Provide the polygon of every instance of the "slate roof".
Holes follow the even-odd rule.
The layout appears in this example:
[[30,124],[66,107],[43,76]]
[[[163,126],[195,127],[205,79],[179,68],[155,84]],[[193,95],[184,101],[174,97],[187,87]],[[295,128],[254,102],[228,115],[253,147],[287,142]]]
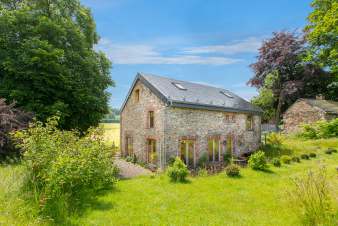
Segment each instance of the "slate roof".
[[317,107],[323,110],[324,112],[334,114],[338,114],[338,102],[329,100],[310,99],[309,99],[301,99],[299,100],[303,100],[307,103],[312,106]]
[[[170,106],[176,107],[201,109],[222,111],[231,112],[244,112],[260,114],[262,110],[235,94],[225,89],[215,87],[201,84],[177,80],[165,77],[150,74],[138,73],[130,89],[126,99],[122,106],[121,111],[122,111],[137,81],[139,80],[156,94],[159,98]],[[178,83],[186,89],[184,90],[180,89],[175,86],[174,83]],[[221,92],[227,93],[223,95]]]

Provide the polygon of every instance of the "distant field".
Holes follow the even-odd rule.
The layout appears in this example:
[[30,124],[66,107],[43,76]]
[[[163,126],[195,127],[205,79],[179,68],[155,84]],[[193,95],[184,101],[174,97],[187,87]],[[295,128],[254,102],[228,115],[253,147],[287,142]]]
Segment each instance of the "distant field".
[[101,123],[100,126],[102,126],[104,130],[104,138],[108,145],[113,145],[114,142],[115,146],[119,146],[120,144],[120,124],[118,123]]

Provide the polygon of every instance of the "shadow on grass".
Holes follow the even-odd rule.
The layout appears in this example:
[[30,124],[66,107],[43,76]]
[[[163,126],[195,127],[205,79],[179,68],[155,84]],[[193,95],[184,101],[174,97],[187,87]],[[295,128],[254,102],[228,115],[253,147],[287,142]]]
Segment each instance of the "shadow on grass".
[[233,179],[241,179],[244,177],[241,175],[237,175],[235,176],[227,176],[228,178]]

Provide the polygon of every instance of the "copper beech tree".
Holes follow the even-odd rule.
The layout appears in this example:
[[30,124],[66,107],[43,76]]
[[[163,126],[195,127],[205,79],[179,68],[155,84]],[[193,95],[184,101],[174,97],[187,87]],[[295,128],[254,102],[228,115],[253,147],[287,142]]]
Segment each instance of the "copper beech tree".
[[32,114],[24,112],[14,107],[15,105],[14,103],[10,104],[6,104],[5,99],[1,98],[0,99],[0,155],[6,155],[10,154],[17,153],[17,150],[12,145],[9,133],[18,130],[26,128],[28,126],[28,122],[32,119]]
[[277,127],[279,123],[281,113],[297,99],[301,97],[313,97],[321,93],[322,95],[331,79],[331,75],[324,71],[320,68],[310,63],[304,63],[302,57],[305,53],[305,41],[302,36],[298,36],[290,32],[275,32],[271,39],[265,40],[259,50],[259,54],[257,57],[257,62],[250,65],[254,72],[254,76],[249,80],[248,84],[255,87],[259,90],[270,89],[273,93],[275,112],[275,122]]

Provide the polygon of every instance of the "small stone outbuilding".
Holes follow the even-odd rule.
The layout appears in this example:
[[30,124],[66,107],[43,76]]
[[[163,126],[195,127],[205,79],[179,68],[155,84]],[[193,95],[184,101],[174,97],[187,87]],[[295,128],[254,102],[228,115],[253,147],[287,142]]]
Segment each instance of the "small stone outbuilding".
[[317,99],[301,99],[297,100],[294,104],[290,106],[288,110],[284,113],[283,118],[284,129],[283,129],[285,133],[294,133],[300,130],[302,124],[309,124],[321,120],[330,120],[334,119],[338,117],[338,102],[333,101],[325,100],[320,97],[315,98]]
[[154,75],[138,73],[121,108],[121,134],[120,145],[123,156],[136,155],[137,159],[146,163],[162,168],[166,166],[170,158],[178,156],[191,168],[195,168],[202,155],[207,155],[208,161],[214,163],[223,161],[223,155],[227,152],[236,156],[251,152],[259,148],[261,136],[261,110],[228,90]]

